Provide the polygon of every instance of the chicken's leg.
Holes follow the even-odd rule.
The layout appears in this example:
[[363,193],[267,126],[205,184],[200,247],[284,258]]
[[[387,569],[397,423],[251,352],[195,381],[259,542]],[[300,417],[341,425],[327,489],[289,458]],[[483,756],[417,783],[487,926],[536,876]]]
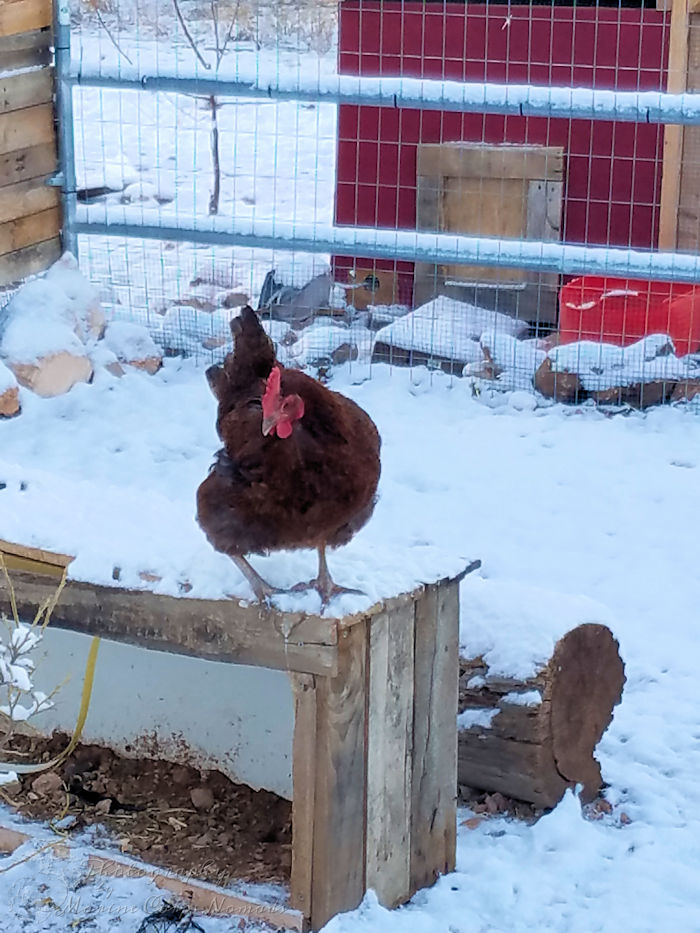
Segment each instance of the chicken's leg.
[[366,595],[360,590],[343,587],[335,583],[330,574],[327,563],[325,545],[320,545],[318,549],[319,565],[318,574],[316,578],[306,583],[297,584],[292,591],[301,591],[315,588],[321,597],[323,607],[327,606],[331,599],[336,596],[346,593],[360,595]]
[[258,601],[261,603],[273,595],[282,593],[287,591],[279,589],[273,587],[265,581],[242,555],[234,554],[228,554],[249,583]]

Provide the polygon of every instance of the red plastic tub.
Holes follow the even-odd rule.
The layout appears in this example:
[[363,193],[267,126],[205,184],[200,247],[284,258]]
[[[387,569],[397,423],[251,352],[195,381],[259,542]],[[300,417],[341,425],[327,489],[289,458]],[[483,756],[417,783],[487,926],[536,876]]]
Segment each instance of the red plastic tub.
[[560,341],[566,343],[582,340],[589,340],[626,346],[650,334],[667,334],[672,338],[678,357],[700,350],[700,286],[592,276],[584,276],[573,280],[561,288],[559,298],[560,314],[559,319]]

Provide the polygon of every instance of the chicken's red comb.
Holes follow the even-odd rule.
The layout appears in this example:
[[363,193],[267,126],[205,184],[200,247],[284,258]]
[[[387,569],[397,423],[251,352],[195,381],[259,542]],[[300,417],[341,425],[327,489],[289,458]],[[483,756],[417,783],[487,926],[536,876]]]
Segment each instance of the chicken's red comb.
[[268,416],[280,395],[281,389],[281,370],[278,366],[274,366],[267,378],[265,392],[262,399],[263,415]]

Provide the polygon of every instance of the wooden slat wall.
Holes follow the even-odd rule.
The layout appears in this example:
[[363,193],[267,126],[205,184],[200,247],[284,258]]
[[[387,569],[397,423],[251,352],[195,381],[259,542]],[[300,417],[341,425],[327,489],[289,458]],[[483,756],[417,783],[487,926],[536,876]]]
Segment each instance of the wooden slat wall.
[[0,287],[20,281],[27,276],[45,270],[60,254],[61,211],[59,190],[46,185],[46,181],[57,169],[56,131],[53,106],[54,86],[51,49],[51,28],[52,9],[50,0],[0,0],[0,61],[4,70],[0,82]]

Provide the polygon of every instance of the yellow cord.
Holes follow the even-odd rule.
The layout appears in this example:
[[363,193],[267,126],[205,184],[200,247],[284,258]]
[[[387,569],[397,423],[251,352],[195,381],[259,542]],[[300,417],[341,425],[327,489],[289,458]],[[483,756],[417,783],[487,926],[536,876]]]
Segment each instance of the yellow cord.
[[0,759],[0,771],[13,772],[20,774],[32,774],[49,770],[61,763],[72,753],[80,740],[89,709],[99,646],[101,637],[93,636],[91,643],[86,664],[80,707],[75,729],[72,738],[64,750],[50,761],[37,763],[13,762]]

